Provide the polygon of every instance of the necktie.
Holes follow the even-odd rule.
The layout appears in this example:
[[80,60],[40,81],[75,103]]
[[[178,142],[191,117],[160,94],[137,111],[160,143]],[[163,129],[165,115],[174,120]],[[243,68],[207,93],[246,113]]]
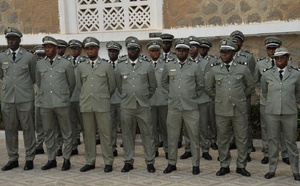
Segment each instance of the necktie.
[[12,52],[12,58],[14,62],[16,58],[16,52]]
[[156,69],[157,63],[157,62],[154,62],[154,66]]
[[283,71],[284,70],[279,70],[279,75],[281,82],[283,78],[283,73],[282,75]]
[[111,62],[112,64],[113,69],[115,69],[115,62],[113,61]]
[[94,68],[94,62],[92,60],[91,65],[92,63],[92,68]]
[[53,60],[50,60],[50,64],[52,65],[53,64]]
[[76,58],[78,57],[74,57],[73,60],[73,64],[76,65]]
[[168,54],[166,52],[164,55],[164,61],[167,61]]
[[185,63],[178,63],[180,64],[180,68],[182,68]]
[[135,63],[131,63],[132,67],[135,67]]
[[275,63],[273,58],[271,62],[272,62],[272,67],[274,67]]
[[229,73],[229,71],[230,65],[225,65]]

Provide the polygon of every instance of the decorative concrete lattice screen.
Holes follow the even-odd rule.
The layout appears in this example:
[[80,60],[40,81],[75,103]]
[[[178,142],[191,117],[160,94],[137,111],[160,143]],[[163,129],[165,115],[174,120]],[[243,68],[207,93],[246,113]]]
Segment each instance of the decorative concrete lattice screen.
[[155,4],[155,0],[77,0],[77,2],[78,31],[82,33],[87,32],[96,32],[132,30],[144,29],[145,30],[153,28],[151,17],[153,7]]

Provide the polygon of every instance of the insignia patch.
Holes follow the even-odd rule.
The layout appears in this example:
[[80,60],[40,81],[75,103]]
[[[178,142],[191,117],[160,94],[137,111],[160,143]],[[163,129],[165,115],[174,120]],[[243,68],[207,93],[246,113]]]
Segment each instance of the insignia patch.
[[175,69],[170,69],[171,72],[175,72],[177,70]]
[[124,74],[123,79],[127,79],[127,75],[125,75]]
[[9,64],[9,62],[3,62],[3,65],[5,65]]
[[270,86],[272,86],[273,85],[273,81],[269,81],[268,84]]

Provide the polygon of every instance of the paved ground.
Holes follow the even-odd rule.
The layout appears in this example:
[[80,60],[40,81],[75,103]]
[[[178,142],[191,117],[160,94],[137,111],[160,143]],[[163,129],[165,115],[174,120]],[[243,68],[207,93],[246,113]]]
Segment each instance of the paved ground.
[[[280,161],[276,175],[272,180],[266,180],[263,176],[268,170],[268,165],[262,165],[260,161],[262,157],[260,140],[255,140],[256,152],[251,154],[252,160],[248,165],[247,170],[253,175],[250,177],[244,177],[235,173],[235,167],[236,150],[232,150],[233,161],[230,167],[231,173],[221,177],[214,176],[219,167],[219,162],[216,160],[218,156],[217,151],[211,150],[211,154],[213,157],[213,161],[208,161],[201,158],[200,167],[201,173],[195,177],[191,172],[191,159],[183,160],[178,159],[177,170],[169,174],[163,174],[163,171],[167,165],[167,161],[164,157],[163,149],[159,148],[160,156],[156,159],[155,166],[157,171],[151,174],[146,171],[146,166],[144,162],[142,145],[139,136],[137,136],[135,161],[133,170],[128,173],[120,173],[123,166],[123,152],[122,148],[118,147],[119,156],[115,158],[114,169],[112,173],[103,173],[104,166],[100,148],[98,145],[98,152],[96,169],[82,174],[79,170],[85,163],[84,154],[84,144],[79,146],[79,155],[71,157],[71,170],[64,172],[60,170],[62,165],[62,157],[57,157],[58,167],[47,171],[42,171],[41,167],[46,163],[47,159],[46,155],[37,155],[34,162],[35,168],[30,171],[23,171],[24,161],[24,153],[23,140],[20,133],[19,148],[20,146],[20,157],[19,161],[20,167],[6,172],[0,171],[0,186],[22,186],[26,185],[53,186],[71,186],[75,185],[94,186],[118,186],[152,186],[150,185],[160,186],[173,185],[171,186],[192,185],[243,185],[247,186],[252,185],[267,185],[272,186],[285,185],[300,185],[300,183],[294,180],[289,166]],[[8,159],[5,146],[4,132],[0,130],[0,167],[7,163]],[[179,149],[179,156],[184,152],[184,148]],[[119,137],[118,145],[122,142]]]

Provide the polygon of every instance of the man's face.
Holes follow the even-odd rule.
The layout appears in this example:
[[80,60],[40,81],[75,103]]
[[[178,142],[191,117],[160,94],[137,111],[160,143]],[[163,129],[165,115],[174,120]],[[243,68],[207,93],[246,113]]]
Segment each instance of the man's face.
[[266,52],[267,50],[267,54],[270,58],[274,58],[274,54],[276,49],[276,47],[267,47]]
[[136,47],[132,47],[134,48],[130,48],[126,49],[128,50],[128,56],[130,60],[134,61],[138,58],[140,53],[140,49]]
[[46,56],[50,58],[51,59],[52,59],[56,56],[57,52],[57,46],[56,46],[52,44],[45,44],[44,47],[45,52]]
[[285,68],[287,66],[289,59],[289,55],[284,55],[280,56],[276,56],[275,58],[276,62],[276,66],[281,69]]
[[21,39],[19,37],[15,36],[10,36],[6,37],[7,39],[7,43],[9,48],[14,51],[18,49],[20,45]]
[[235,54],[235,51],[225,50],[221,50],[220,53],[220,59],[225,63],[230,63],[232,61]]
[[237,47],[237,51],[239,51],[241,48],[243,44],[243,42],[240,38],[236,37],[235,38],[237,42],[236,43]]
[[189,49],[185,48],[177,48],[176,51],[177,58],[182,62],[186,60],[188,56],[189,52]]
[[66,48],[67,47],[63,47],[59,46],[58,48],[57,46],[57,51],[58,55],[63,56],[65,54]]
[[191,45],[191,47],[189,51],[189,53],[192,58],[196,58],[198,56],[199,52],[199,45]]
[[120,51],[116,49],[108,49],[108,55],[110,60],[112,61],[116,61],[118,58]]
[[200,55],[204,57],[207,56],[208,52],[210,49],[211,48],[205,47],[200,47],[199,50]]
[[149,50],[149,56],[150,56],[152,60],[157,61],[160,56],[160,49],[153,49]]
[[73,46],[69,48],[71,49],[71,55],[74,57],[78,57],[80,54],[81,56],[82,48],[78,46]]
[[162,47],[164,52],[167,53],[169,52],[172,46],[172,41],[163,41],[162,43]]
[[89,59],[94,60],[96,60],[98,57],[98,53],[100,48],[97,46],[87,46],[89,47],[85,47],[85,49],[86,53],[89,58]]

